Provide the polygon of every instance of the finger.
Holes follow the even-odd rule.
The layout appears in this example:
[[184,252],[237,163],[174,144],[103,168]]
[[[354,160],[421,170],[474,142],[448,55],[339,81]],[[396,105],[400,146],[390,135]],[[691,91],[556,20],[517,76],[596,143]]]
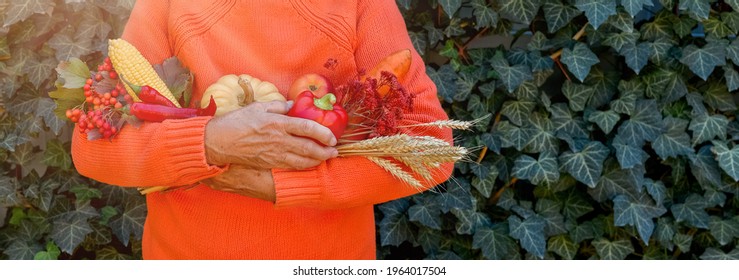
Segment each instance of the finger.
[[283,161],[280,168],[294,169],[299,170],[313,167],[317,166],[321,164],[322,160],[319,160],[307,157],[292,153],[285,153],[284,156]]
[[328,147],[317,144],[316,142],[310,139],[301,137],[289,137],[284,140],[289,141],[288,145],[290,151],[301,156],[307,157],[322,161],[338,156],[338,151],[333,147]]
[[288,103],[279,101],[272,101],[270,102],[255,102],[247,106],[249,106],[256,110],[271,113],[284,115],[288,112],[290,107]]
[[314,121],[298,118],[288,118],[285,123],[285,128],[287,132],[293,135],[313,139],[327,146],[334,146],[337,144],[337,140],[329,128],[321,125]]

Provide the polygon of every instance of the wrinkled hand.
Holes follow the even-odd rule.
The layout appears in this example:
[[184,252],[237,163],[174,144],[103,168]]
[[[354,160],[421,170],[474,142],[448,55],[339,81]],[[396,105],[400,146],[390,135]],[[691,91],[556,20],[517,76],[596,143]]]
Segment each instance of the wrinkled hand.
[[[289,109],[289,104],[275,101],[266,103],[255,102],[245,107],[209,121],[205,129],[205,143],[207,162],[213,165],[237,164],[256,169],[270,169],[274,168],[301,169],[317,166],[323,161],[337,156],[339,152],[332,146],[336,145],[337,140],[329,129],[313,121],[284,115]],[[320,145],[311,139],[326,145]]]
[[219,175],[202,181],[205,184],[216,190],[234,193],[268,201],[275,202],[276,196],[273,178],[270,170],[260,169],[253,169],[240,165],[231,165],[227,171]]

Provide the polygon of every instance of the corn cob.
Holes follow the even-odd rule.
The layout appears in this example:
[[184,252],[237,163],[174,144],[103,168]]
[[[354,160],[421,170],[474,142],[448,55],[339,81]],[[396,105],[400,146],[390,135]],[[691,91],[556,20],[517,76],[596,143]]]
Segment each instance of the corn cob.
[[[160,78],[151,65],[133,45],[122,39],[113,39],[109,41],[109,56],[114,67],[118,74],[131,83],[140,86],[148,85],[156,90],[165,97],[174,103],[176,107],[180,107],[179,103],[161,78]],[[129,86],[124,84],[129,95],[131,95],[135,102],[139,102],[140,100]]]

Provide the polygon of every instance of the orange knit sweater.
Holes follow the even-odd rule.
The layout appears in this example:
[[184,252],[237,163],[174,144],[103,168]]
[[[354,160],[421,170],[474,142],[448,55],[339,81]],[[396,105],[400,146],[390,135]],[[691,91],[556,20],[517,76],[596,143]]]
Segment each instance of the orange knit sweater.
[[[339,1],[298,0],[280,1],[215,0],[194,1],[138,0],[122,37],[137,47],[151,63],[160,63],[170,56],[177,56],[194,74],[193,100],[199,100],[205,88],[223,75],[244,73],[273,82],[285,94],[294,78],[306,73],[317,73],[327,76],[338,86],[357,74],[358,69],[369,69],[389,53],[401,49],[413,49],[413,62],[404,87],[417,94],[413,112],[406,115],[405,123],[425,122],[447,118],[436,96],[436,88],[425,72],[425,65],[411,44],[402,16],[393,0]],[[416,189],[402,184],[385,171],[362,157],[331,159],[316,167],[305,170],[272,170],[277,196],[275,203],[215,190],[201,184],[194,188],[147,195],[148,214],[143,234],[143,254],[145,259],[374,259],[376,255],[373,205],[417,193]],[[190,185],[225,171],[206,162],[204,144],[204,128],[210,117],[201,117],[185,120],[169,120],[162,123],[148,123],[139,128],[125,126],[113,141],[87,141],[78,133],[74,134],[72,152],[75,166],[81,174],[106,183],[123,186],[173,186]],[[439,169],[429,187],[447,179],[453,167],[448,163]],[[429,129],[422,133],[451,141],[451,130]],[[323,67],[328,60],[335,61],[334,67]]]

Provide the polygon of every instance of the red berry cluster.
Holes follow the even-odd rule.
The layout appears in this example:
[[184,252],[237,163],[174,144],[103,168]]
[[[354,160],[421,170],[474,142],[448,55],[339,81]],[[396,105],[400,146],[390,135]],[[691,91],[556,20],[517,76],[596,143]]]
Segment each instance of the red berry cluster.
[[91,132],[95,139],[100,138],[109,139],[116,134],[120,127],[119,121],[122,113],[121,109],[127,104],[133,103],[132,97],[127,92],[122,83],[119,81],[117,72],[113,68],[112,64],[109,58],[105,58],[104,62],[97,67],[97,72],[92,73],[90,78],[87,79],[83,89],[85,99],[85,103],[78,108],[68,109],[66,113],[67,118],[78,125],[80,132],[89,136]]
[[84,134],[95,133],[99,133],[101,138],[108,139],[115,135],[119,128],[116,125],[112,124],[112,114],[110,109],[107,108],[103,110],[96,110],[85,113],[78,109],[68,110],[67,115],[71,115],[71,119],[78,124],[80,132]]

